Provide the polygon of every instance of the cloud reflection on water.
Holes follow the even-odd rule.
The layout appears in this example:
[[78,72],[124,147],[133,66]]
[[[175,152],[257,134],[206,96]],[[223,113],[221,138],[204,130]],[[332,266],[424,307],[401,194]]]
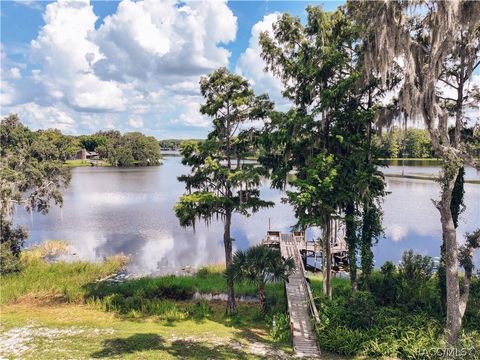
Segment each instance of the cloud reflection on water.
[[[172,208],[183,190],[183,185],[177,181],[177,176],[187,171],[178,157],[166,157],[163,166],[152,168],[121,169],[113,168],[78,168],[73,170],[72,184],[65,193],[63,210],[53,207],[48,215],[18,213],[17,220],[31,229],[30,244],[52,239],[68,240],[77,249],[78,258],[91,260],[98,259],[121,252],[132,255],[131,270],[140,273],[176,271],[185,266],[199,266],[206,263],[216,263],[224,261],[223,238],[223,225],[215,220],[208,226],[201,222],[197,224],[195,233],[191,228],[181,229]],[[434,207],[430,199],[438,198],[439,186],[435,182],[418,180],[387,178],[389,194],[384,201],[384,223],[386,238],[381,240],[374,249],[376,264],[382,264],[385,260],[399,261],[402,251],[412,248],[416,251],[436,256],[439,252],[441,233],[438,211]],[[270,218],[272,228],[287,231],[296,223],[290,205],[281,203],[282,193],[271,189],[265,183],[261,192],[265,198],[276,202],[275,208],[264,209],[250,217],[235,215],[233,221],[232,235],[235,239],[234,249],[242,249],[258,243],[267,231]],[[458,232],[459,236],[480,226],[480,185],[466,184],[465,200],[467,208],[462,217]],[[317,238],[319,231],[315,229],[307,234]]]

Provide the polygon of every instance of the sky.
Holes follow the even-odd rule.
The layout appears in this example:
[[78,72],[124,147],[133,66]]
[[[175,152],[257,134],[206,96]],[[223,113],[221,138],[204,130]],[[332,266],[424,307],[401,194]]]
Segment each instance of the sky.
[[281,96],[281,84],[279,80],[263,70],[265,65],[260,56],[258,38],[261,31],[271,31],[272,24],[281,13],[287,12],[305,19],[305,8],[309,5],[321,5],[329,12],[344,2],[332,1],[198,1],[180,2],[171,0],[157,1],[108,1],[68,0],[55,2],[41,1],[7,1],[1,0],[1,72],[0,113],[2,117],[14,112],[32,129],[57,128],[68,134],[87,134],[100,130],[117,129],[123,132],[138,131],[163,139],[170,138],[203,138],[208,133],[211,121],[198,112],[202,99],[199,90],[199,79],[219,67],[224,66],[248,79],[258,94],[267,92],[279,108],[289,105]]

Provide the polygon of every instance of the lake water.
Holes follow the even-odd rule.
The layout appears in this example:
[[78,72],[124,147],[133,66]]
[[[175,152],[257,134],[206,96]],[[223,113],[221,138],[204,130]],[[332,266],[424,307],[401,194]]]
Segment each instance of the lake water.
[[[73,168],[71,185],[64,193],[64,208],[53,207],[47,215],[28,214],[23,211],[17,213],[16,222],[27,226],[30,230],[29,245],[52,239],[67,240],[75,249],[77,258],[95,260],[121,252],[132,255],[131,271],[138,273],[156,273],[175,272],[186,266],[199,266],[203,264],[224,261],[223,239],[223,228],[221,222],[213,221],[208,227],[199,221],[195,233],[191,228],[181,229],[173,211],[174,205],[184,190],[183,186],[176,178],[189,170],[182,165],[180,157],[166,156],[162,166],[141,168]],[[374,248],[376,265],[380,266],[386,260],[398,262],[403,251],[411,248],[420,253],[438,257],[441,238],[439,214],[429,199],[438,198],[439,186],[434,181],[387,178],[389,195],[385,197],[383,206],[385,235]],[[295,222],[290,206],[281,203],[282,193],[271,189],[266,182],[261,189],[263,197],[276,203],[276,207],[263,210],[249,218],[234,215],[232,233],[235,240],[235,247],[242,249],[260,242],[268,229],[269,218],[273,229],[287,231]],[[458,230],[459,235],[480,227],[480,184],[465,184],[466,209],[461,218]],[[438,171],[438,167],[414,164],[390,166],[385,173],[415,173],[430,174]],[[479,173],[473,169],[467,169],[467,178],[480,179]],[[480,264],[480,257],[477,253],[475,262]]]

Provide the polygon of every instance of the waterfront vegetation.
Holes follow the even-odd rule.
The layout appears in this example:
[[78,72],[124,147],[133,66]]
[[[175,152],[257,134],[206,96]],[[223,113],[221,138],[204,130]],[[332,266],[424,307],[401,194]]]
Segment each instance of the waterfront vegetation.
[[[200,269],[193,275],[176,276],[170,275],[159,277],[144,277],[119,283],[106,281],[100,282],[95,281],[118,272],[125,266],[129,259],[124,256],[117,256],[111,257],[104,261],[95,263],[83,261],[66,262],[62,261],[49,262],[45,259],[64,253],[63,242],[51,241],[25,251],[21,255],[21,272],[1,276],[2,281],[1,304],[19,301],[26,296],[40,299],[58,295],[62,301],[70,303],[81,303],[87,301],[91,301],[98,304],[103,302],[111,304],[112,295],[126,299],[133,299],[132,304],[154,299],[185,300],[191,299],[196,292],[206,294],[217,294],[226,293],[225,272],[225,265],[216,265],[206,266]],[[238,296],[255,296],[257,292],[255,285],[247,282],[238,282],[235,287]],[[268,284],[267,290],[275,299],[282,291],[282,284]]]
[[[12,114],[10,123],[2,120],[2,143],[19,146],[19,138],[15,138],[13,123],[13,119],[23,126],[23,145],[30,155],[43,162],[54,161],[63,162],[67,167],[88,166],[145,166],[158,165],[161,159],[160,144],[157,139],[151,136],[147,136],[139,132],[130,132],[122,134],[118,131],[101,131],[91,135],[81,135],[77,136],[67,135],[56,129],[49,129],[33,131],[22,125],[18,116]],[[76,159],[77,153],[82,149],[99,154],[90,159]]]
[[[442,354],[431,349],[442,349],[446,347],[444,335],[444,311],[439,294],[439,283],[437,275],[423,273],[419,268],[419,264],[414,262],[415,273],[413,277],[401,270],[397,270],[391,263],[386,263],[381,270],[373,272],[370,291],[358,291],[355,295],[351,293],[349,280],[334,278],[332,283],[334,297],[330,300],[323,295],[322,275],[310,275],[310,281],[321,319],[321,326],[317,328],[317,335],[321,349],[345,356],[362,356],[366,358],[441,359]],[[470,351],[461,359],[477,359],[480,347],[480,282],[477,278],[472,284],[469,304],[466,312],[460,348]]]
[[376,138],[377,145],[385,158],[393,159],[396,158],[402,158],[421,159],[432,158],[435,156],[429,136],[428,131],[423,129],[406,129],[406,130],[394,127],[391,131],[386,132]]
[[84,167],[99,166],[101,167],[112,166],[110,163],[104,160],[90,160],[75,159],[71,160],[66,160],[64,164],[64,166],[69,167]]
[[[295,229],[320,228],[323,278],[310,277],[321,320],[315,331],[321,348],[341,356],[428,359],[444,357],[434,349],[460,350],[463,358],[476,358],[480,353],[480,286],[473,262],[474,251],[480,247],[480,228],[466,235],[462,245],[455,232],[464,209],[465,166],[479,167],[480,135],[478,125],[469,129],[465,109],[478,107],[480,89],[468,87],[474,69],[480,65],[478,28],[480,5],[472,1],[438,2],[433,6],[417,7],[411,2],[350,2],[333,12],[326,12],[319,6],[307,6],[306,22],[285,12],[277,17],[270,32],[261,32],[258,45],[267,70],[278,77],[291,108],[280,112],[267,94],[256,95],[249,81],[223,66],[200,79],[201,114],[212,118],[211,131],[205,141],[165,142],[169,148],[181,149],[182,163],[191,169],[177,179],[185,185],[185,191],[173,209],[181,226],[194,228],[199,219],[208,225],[215,218],[224,224],[225,267],[204,267],[193,275],[150,277],[119,281],[104,279],[122,270],[129,260],[121,255],[97,263],[61,261],[67,245],[51,243],[21,253],[28,231],[13,224],[13,216],[18,207],[47,214],[51,203],[63,205],[62,191],[70,182],[69,166],[85,166],[88,162],[72,160],[79,149],[94,152],[90,163],[123,167],[159,165],[161,156],[159,140],[138,132],[101,131],[91,135],[67,136],[56,130],[31,131],[13,114],[1,121],[1,282],[3,342],[16,344],[1,356],[38,357],[38,350],[47,357],[85,357],[284,358],[291,355],[283,282],[267,283],[268,278],[283,280],[291,266],[274,276],[276,261],[266,261],[265,248],[255,247],[233,256],[232,214],[248,216],[275,204],[262,198],[259,188],[263,177],[268,177],[272,187],[284,191],[284,199],[292,208],[296,218]],[[399,266],[386,262],[380,270],[374,268],[373,246],[384,236],[382,202],[387,195],[385,178],[381,170],[382,158],[439,158],[442,170],[438,178],[440,197],[432,202],[439,212],[442,232],[441,259],[436,269],[431,258],[406,251]],[[333,225],[336,220],[344,223],[349,279],[334,279],[332,249]],[[195,294],[226,294],[226,302],[195,300]],[[258,286],[260,303],[242,303],[238,297],[256,295]],[[245,254],[261,249],[255,263],[241,260]],[[438,84],[454,89],[454,98],[446,98]],[[426,130],[406,128],[415,119],[421,120]],[[403,121],[406,129],[394,128],[395,121]],[[252,157],[259,159],[255,164],[241,160]],[[391,131],[382,135],[382,127]]]
[[161,157],[160,145],[157,139],[152,136],[147,136],[139,132],[129,132],[122,135],[119,131],[112,130],[108,131],[101,131],[91,135],[83,135],[78,137],[73,141],[77,141],[81,148],[98,153],[98,156],[113,166],[125,167],[132,166],[154,166],[159,165]]
[[[10,333],[29,332],[30,339],[21,358],[34,358],[38,351],[44,352],[47,359],[61,356],[81,358],[89,357],[150,358],[183,356],[187,358],[206,358],[213,355],[217,358],[287,358],[291,356],[289,324],[287,315],[283,283],[270,283],[266,285],[266,314],[257,302],[237,302],[238,315],[226,317],[224,301],[194,300],[193,294],[225,294],[227,290],[223,265],[204,266],[191,275],[147,277],[116,282],[103,279],[122,270],[129,259],[118,255],[96,263],[80,261],[68,262],[46,260],[64,253],[66,246],[65,242],[49,242],[22,252],[22,272],[1,276],[2,287],[1,300],[2,341]],[[349,278],[332,278],[333,296],[330,300],[323,295],[323,276],[317,272],[308,274],[317,307],[320,311],[321,323],[317,334],[325,359],[335,359],[334,353],[345,359],[353,358],[364,359],[375,357],[414,359],[439,358],[434,354],[425,357],[425,350],[444,347],[442,317],[443,312],[438,289],[438,279],[430,267],[431,259],[407,253],[398,269],[389,262],[372,274],[370,292],[360,291],[352,295]],[[461,345],[471,351],[480,351],[480,282],[476,278],[471,286],[471,300],[465,316]],[[238,296],[257,296],[257,285],[250,282],[237,281],[235,291]],[[249,344],[263,349],[260,353],[248,348]],[[50,340],[42,339],[42,333],[52,333]]]

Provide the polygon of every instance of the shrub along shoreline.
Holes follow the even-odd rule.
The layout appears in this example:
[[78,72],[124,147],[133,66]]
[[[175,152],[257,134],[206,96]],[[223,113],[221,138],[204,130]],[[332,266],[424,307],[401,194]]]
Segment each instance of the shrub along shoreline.
[[[379,271],[374,271],[368,291],[359,291],[352,294],[349,279],[333,278],[333,299],[329,300],[324,297],[322,289],[323,285],[321,276],[310,276],[310,281],[321,319],[321,325],[318,329],[317,337],[321,349],[345,356],[361,356],[369,358],[430,359],[445,359],[443,351],[446,347],[444,336],[445,311],[441,301],[438,278],[433,271],[433,264],[430,257],[417,255],[410,251],[404,253],[403,261],[398,269],[393,263],[386,262]],[[472,280],[470,298],[464,320],[463,332],[459,349],[463,352],[455,358],[464,359],[480,359],[480,279],[477,277]]]

